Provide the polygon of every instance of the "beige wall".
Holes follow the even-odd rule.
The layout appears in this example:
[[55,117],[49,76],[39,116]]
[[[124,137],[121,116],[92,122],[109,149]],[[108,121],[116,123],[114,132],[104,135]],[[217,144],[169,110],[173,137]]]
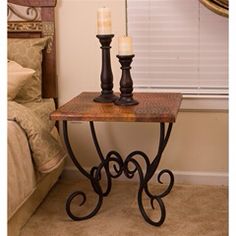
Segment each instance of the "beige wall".
[[[100,83],[99,79],[101,63],[101,55],[98,41],[96,37],[96,11],[98,7],[107,6],[111,8],[112,14],[113,31],[116,36],[113,41],[111,54],[115,88],[117,91],[120,77],[120,73],[119,64],[116,57],[117,51],[117,36],[125,33],[125,0],[109,0],[105,1],[87,0],[59,0],[57,8],[57,47],[59,86],[59,103],[62,104],[83,91],[96,91],[100,90]],[[214,172],[227,173],[228,157],[228,135],[227,130],[228,116],[227,112],[198,111],[186,112],[180,112],[161,163],[161,167],[178,171],[216,173]],[[111,124],[99,123],[97,129],[102,149],[106,152],[112,149],[119,150],[121,154],[126,155],[131,151],[136,149],[140,149],[153,156],[155,153],[158,131],[158,126],[155,124],[150,124],[140,123],[136,124],[130,123],[113,123]],[[72,145],[76,153],[82,160],[84,166],[89,167],[95,163],[98,159],[92,143],[88,123],[70,123],[70,134]],[[72,165],[68,162],[68,166]]]

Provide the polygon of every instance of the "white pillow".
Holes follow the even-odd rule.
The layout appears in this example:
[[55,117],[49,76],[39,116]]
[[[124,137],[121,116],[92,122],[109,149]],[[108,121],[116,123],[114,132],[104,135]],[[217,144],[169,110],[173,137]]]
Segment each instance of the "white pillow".
[[16,96],[22,87],[26,84],[28,80],[30,80],[35,72],[33,69],[25,68],[20,65],[14,61],[8,61],[8,100],[13,100]]

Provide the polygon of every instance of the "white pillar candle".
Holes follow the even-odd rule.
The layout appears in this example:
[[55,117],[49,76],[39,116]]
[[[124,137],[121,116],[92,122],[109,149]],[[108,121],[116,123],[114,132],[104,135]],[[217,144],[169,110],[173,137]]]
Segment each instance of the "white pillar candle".
[[128,36],[120,36],[118,39],[118,55],[122,55],[120,56],[127,55],[132,55],[133,53],[132,42],[132,38]]
[[110,9],[106,7],[102,7],[97,10],[97,34],[100,35],[105,35],[112,34],[111,21],[111,13]]

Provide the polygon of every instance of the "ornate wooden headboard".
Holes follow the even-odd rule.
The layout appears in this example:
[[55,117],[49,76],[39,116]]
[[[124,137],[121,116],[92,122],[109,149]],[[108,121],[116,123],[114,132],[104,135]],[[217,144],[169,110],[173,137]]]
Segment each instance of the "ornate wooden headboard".
[[57,103],[57,85],[56,62],[56,56],[55,33],[55,14],[54,12],[57,1],[55,0],[8,0],[8,38],[24,38],[41,37],[48,36],[51,38],[46,50],[45,49],[43,53],[42,74],[42,94],[43,98],[54,98]]

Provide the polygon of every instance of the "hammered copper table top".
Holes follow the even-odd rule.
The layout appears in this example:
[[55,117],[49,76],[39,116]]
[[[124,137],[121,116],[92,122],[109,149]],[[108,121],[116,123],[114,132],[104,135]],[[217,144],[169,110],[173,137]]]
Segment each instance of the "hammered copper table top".
[[91,92],[83,92],[62,106],[50,115],[51,120],[86,121],[103,121],[126,122],[175,122],[180,107],[182,96],[180,93],[134,93],[134,97],[140,104],[133,106],[118,106],[111,103],[97,103],[92,100],[99,95],[99,93]]

